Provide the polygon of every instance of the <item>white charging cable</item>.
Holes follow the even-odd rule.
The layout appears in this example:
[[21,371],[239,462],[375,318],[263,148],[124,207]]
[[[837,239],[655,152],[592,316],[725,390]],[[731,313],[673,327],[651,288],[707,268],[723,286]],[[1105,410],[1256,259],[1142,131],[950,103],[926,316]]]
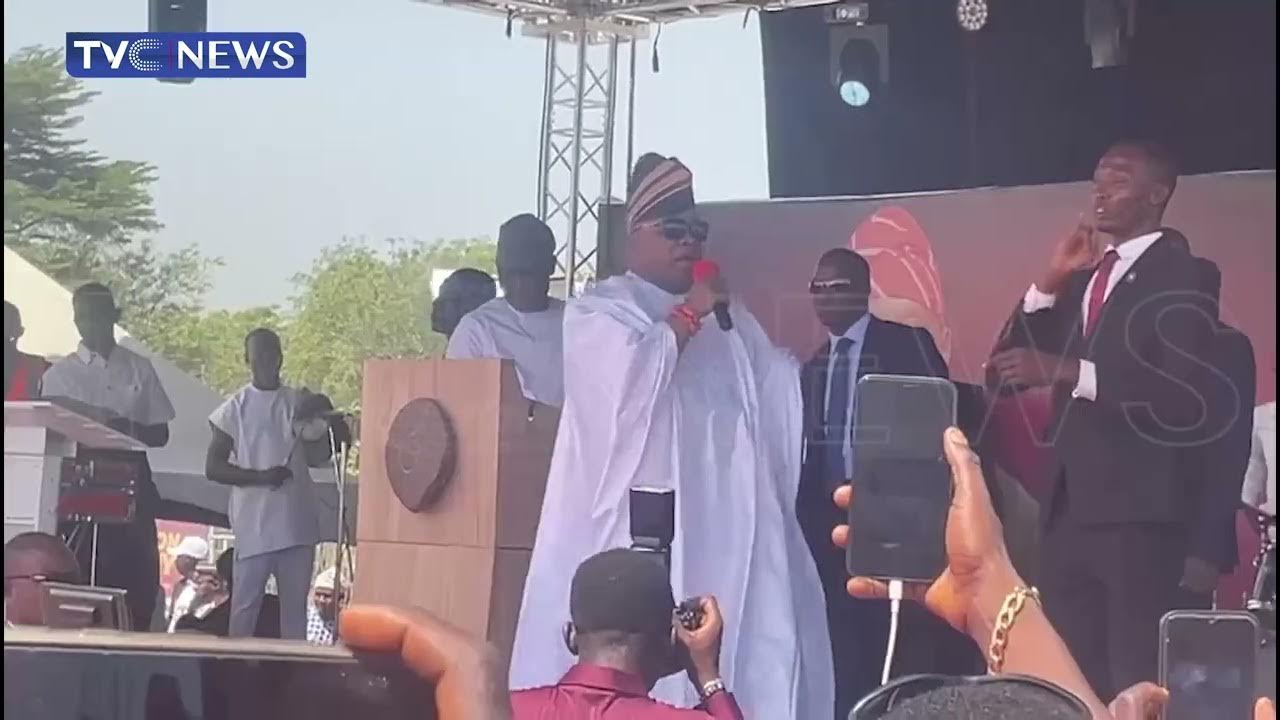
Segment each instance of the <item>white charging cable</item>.
[[900,609],[904,591],[903,580],[889,580],[888,588],[890,604],[890,622],[888,639],[885,658],[882,673],[882,685],[887,685],[890,679],[892,666],[895,653],[900,617]]

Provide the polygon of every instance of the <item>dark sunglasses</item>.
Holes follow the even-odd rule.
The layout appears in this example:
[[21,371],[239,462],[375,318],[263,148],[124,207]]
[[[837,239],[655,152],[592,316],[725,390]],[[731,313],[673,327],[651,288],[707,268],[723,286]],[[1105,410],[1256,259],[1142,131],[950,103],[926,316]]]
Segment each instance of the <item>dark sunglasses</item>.
[[853,284],[852,280],[845,278],[840,279],[824,280],[812,280],[809,284],[809,290],[811,294],[818,294],[849,289]]
[[879,688],[856,704],[848,716],[848,720],[877,720],[908,700],[946,687],[961,687],[1000,683],[1018,685],[1044,693],[1060,701],[1066,711],[1076,713],[1084,720],[1091,716],[1089,709],[1082,700],[1058,686],[1040,679],[1023,675],[990,675],[963,677],[926,674],[905,676]]
[[681,242],[688,238],[698,243],[703,243],[708,239],[710,227],[708,222],[700,219],[688,220],[680,218],[665,218],[652,223],[661,227],[662,234],[670,242]]

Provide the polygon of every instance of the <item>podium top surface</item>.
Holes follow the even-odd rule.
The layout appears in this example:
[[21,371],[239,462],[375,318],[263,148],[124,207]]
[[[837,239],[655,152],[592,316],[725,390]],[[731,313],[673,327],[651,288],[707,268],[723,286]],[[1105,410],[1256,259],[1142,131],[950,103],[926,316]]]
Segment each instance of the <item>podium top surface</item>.
[[50,401],[5,401],[4,406],[4,427],[46,428],[79,444],[94,448],[117,450],[146,451],[148,446],[139,441]]

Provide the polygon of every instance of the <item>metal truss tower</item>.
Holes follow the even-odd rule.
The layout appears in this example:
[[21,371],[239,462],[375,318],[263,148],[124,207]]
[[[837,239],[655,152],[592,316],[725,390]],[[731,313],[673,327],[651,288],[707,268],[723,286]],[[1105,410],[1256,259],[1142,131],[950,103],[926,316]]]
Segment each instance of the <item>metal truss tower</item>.
[[[542,119],[538,169],[538,214],[552,229],[558,239],[557,258],[567,297],[579,293],[595,276],[599,202],[613,197],[615,135],[620,48],[629,48],[629,89],[634,87],[634,37],[621,40],[619,34],[588,31],[586,21],[579,20],[545,26],[538,30],[547,31]],[[631,122],[626,122],[627,148],[631,148]]]
[[506,18],[508,33],[513,22],[520,21],[523,35],[544,39],[546,47],[537,204],[540,217],[554,230],[559,244],[557,256],[566,297],[576,294],[595,278],[599,201],[625,195],[625,187],[615,193],[615,122],[619,84],[619,54],[626,54],[627,91],[624,177],[632,164],[636,41],[646,36],[650,27],[691,19],[828,4],[839,0],[419,0],[426,3],[481,12]]

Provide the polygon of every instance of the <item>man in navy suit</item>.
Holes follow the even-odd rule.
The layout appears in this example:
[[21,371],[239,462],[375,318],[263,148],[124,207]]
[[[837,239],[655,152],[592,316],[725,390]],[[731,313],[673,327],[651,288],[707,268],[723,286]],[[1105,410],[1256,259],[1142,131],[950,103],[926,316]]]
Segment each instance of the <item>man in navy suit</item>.
[[[817,317],[830,334],[826,342],[802,368],[802,390],[805,407],[805,457],[797,500],[797,515],[823,581],[832,643],[837,693],[835,717],[844,719],[855,702],[879,684],[879,671],[887,639],[888,617],[887,602],[852,599],[845,590],[847,578],[843,551],[831,544],[831,529],[845,519],[832,502],[833,489],[848,482],[851,474],[853,412],[857,379],[868,373],[948,377],[947,366],[928,331],[878,319],[867,312],[871,283],[867,261],[851,250],[839,248],[826,252],[818,262],[809,288]],[[912,623],[904,614],[904,631]]]

